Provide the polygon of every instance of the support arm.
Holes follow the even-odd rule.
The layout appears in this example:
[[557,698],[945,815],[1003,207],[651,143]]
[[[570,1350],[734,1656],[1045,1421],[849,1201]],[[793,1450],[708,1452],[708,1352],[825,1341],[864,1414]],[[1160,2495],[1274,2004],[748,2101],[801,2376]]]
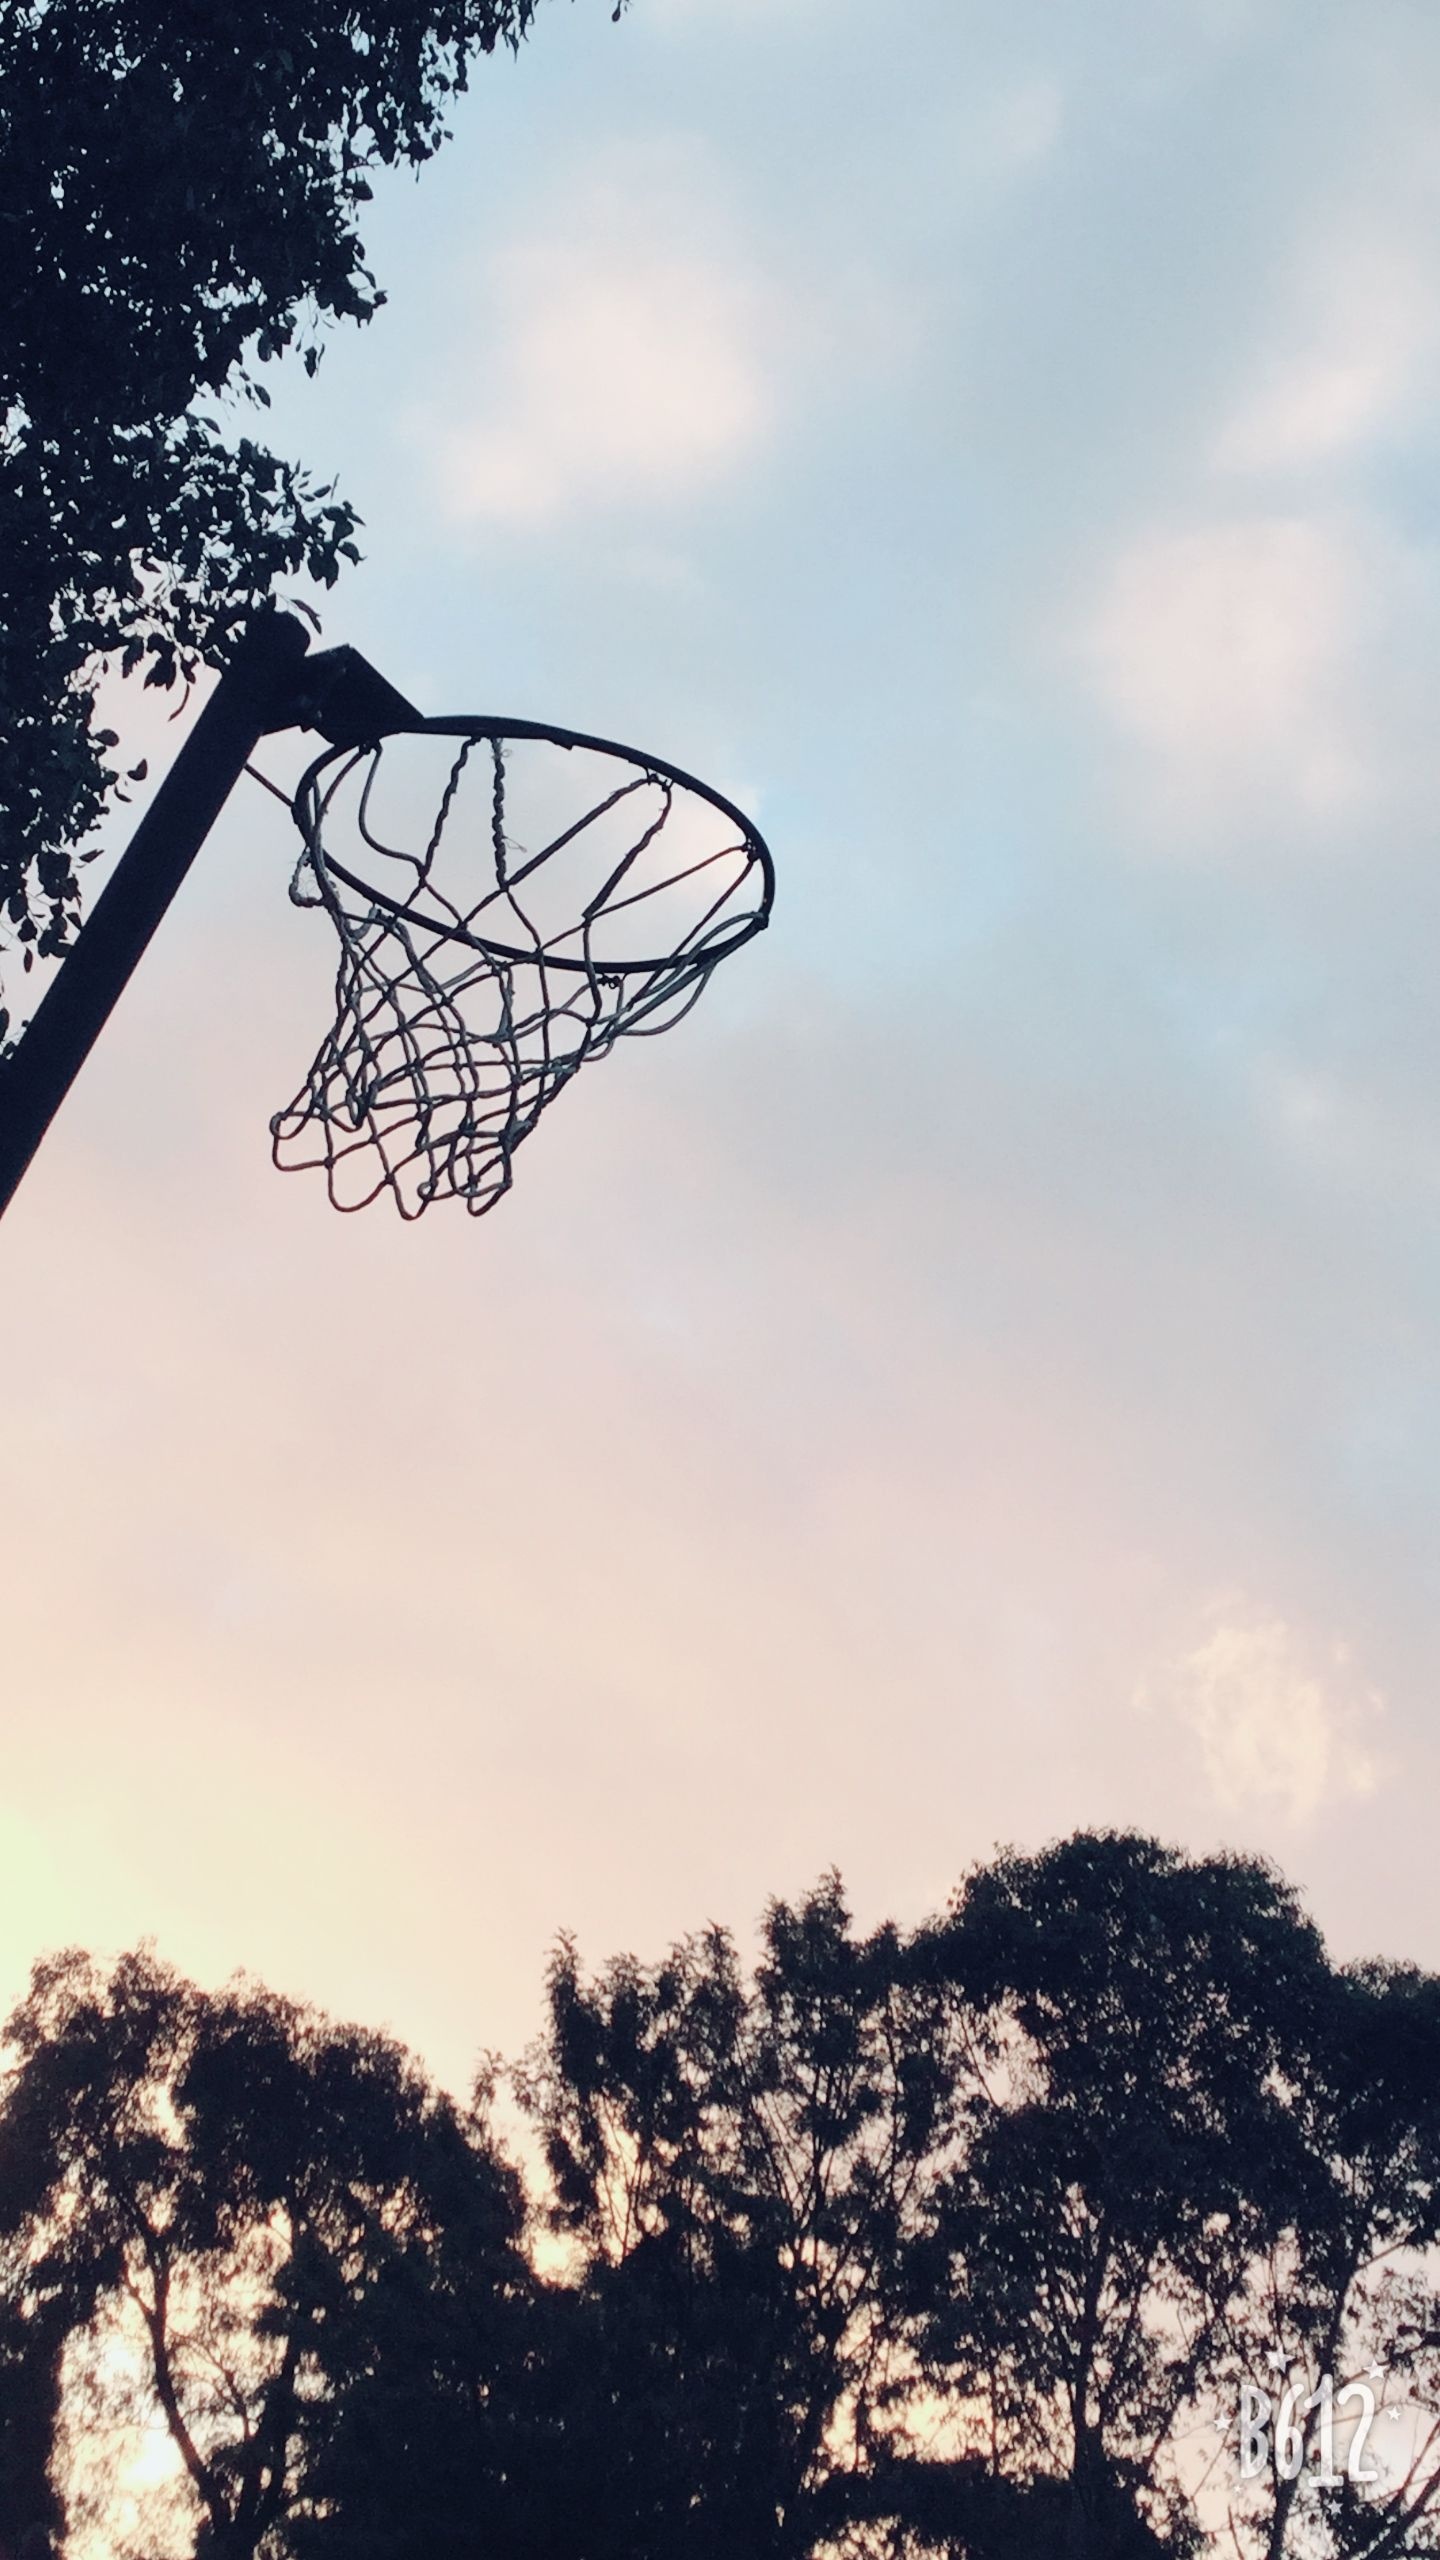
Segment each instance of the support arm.
[[298,619],[268,610],[253,623],[178,756],[11,1058],[0,1067],[0,1215],[8,1205],[40,1143],[259,739],[269,729],[289,725],[308,636]]

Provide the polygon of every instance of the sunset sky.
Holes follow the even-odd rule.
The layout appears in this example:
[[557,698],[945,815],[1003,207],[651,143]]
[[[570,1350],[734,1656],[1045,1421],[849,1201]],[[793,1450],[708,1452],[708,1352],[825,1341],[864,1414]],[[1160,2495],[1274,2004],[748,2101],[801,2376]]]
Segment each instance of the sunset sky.
[[[863,1918],[919,1919],[989,1849],[1100,1822],[1270,1853],[1303,1888],[1337,1950],[1440,1959],[1440,1749],[1440,736],[1440,24],[1431,0],[922,0],[632,0],[547,0],[521,59],[483,64],[438,162],[380,189],[366,243],[390,302],[370,329],[333,337],[316,382],[279,372],[266,434],[354,498],[366,552],[323,616],[429,711],[509,712],[621,737],[702,774],[756,815],[780,872],[775,918],[672,1037],[623,1048],[556,1103],[495,1215],[335,1216],[318,1176],[272,1171],[267,1130],[324,1033],[334,964],[323,920],[287,904],[295,833],[272,798],[243,783],[5,1222],[4,1781],[0,1797],[0,1993],[58,1943],[114,1950],[143,1936],[207,1982],[238,1968],[404,2036],[450,2080],[534,2032],[546,1944],[566,1926],[594,1959],[757,1910],[838,1864]],[[168,756],[182,730],[125,694],[126,738]]]

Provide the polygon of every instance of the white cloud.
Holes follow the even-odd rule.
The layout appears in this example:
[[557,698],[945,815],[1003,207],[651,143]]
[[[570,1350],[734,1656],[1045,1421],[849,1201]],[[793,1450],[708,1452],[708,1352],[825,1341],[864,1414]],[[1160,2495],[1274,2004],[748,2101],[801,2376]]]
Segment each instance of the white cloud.
[[1292,310],[1276,331],[1277,342],[1259,362],[1254,381],[1221,429],[1212,452],[1216,469],[1229,473],[1283,471],[1341,457],[1387,429],[1405,412],[1421,386],[1437,340],[1435,285],[1409,250],[1390,241],[1329,240],[1309,255],[1302,273],[1285,287]]
[[1256,820],[1344,821],[1372,794],[1385,759],[1376,748],[1368,657],[1393,602],[1398,568],[1393,546],[1362,528],[1303,516],[1263,516],[1145,532],[1119,553],[1080,635],[1079,653],[1096,696],[1110,719],[1148,755],[1150,771],[1139,776],[1146,823],[1170,836],[1200,831],[1238,815],[1252,831]]
[[1017,170],[1034,166],[1051,157],[1059,141],[1064,121],[1064,97],[1059,83],[1049,77],[1028,82],[997,104],[989,123],[990,154],[1002,170]]
[[1258,1120],[1284,1151],[1316,1172],[1353,1187],[1414,1195],[1422,1187],[1432,1193],[1440,1181],[1440,1156],[1428,1109],[1400,1111],[1393,1095],[1382,1100],[1314,1059],[1300,1059],[1271,1049],[1257,1055],[1250,1066],[1250,1085]]
[[1141,1685],[1136,1703],[1168,1714],[1195,1738],[1211,1794],[1226,1809],[1275,1808],[1295,1823],[1306,1822],[1323,1809],[1373,1794],[1381,1773],[1366,1734],[1385,1705],[1379,1693],[1360,1682],[1347,1648],[1334,1642],[1319,1655],[1285,1619],[1231,1602],[1214,1611],[1216,1622],[1206,1638]]
[[441,402],[411,414],[410,428],[437,465],[442,503],[458,517],[541,524],[590,506],[679,501],[700,493],[758,454],[772,431],[778,407],[777,352],[785,333],[777,293],[751,273],[733,244],[700,237],[667,178],[647,186],[643,175],[632,193],[606,184],[593,189],[545,234],[495,254],[480,271],[471,317],[468,362]]

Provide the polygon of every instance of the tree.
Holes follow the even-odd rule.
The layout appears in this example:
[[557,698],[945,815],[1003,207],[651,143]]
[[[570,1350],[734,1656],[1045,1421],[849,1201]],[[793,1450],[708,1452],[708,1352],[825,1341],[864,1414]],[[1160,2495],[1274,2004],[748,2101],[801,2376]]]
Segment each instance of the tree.
[[[356,552],[353,508],[237,428],[246,405],[269,403],[258,369],[290,349],[314,372],[326,323],[369,320],[384,298],[367,265],[358,226],[376,168],[425,162],[445,137],[445,110],[479,56],[521,41],[537,0],[172,0],[0,0],[0,736],[0,926],[30,961],[63,950],[78,920],[77,852],[120,780],[108,758],[117,738],[92,727],[97,669],[108,659],[160,686],[190,678],[201,658],[222,664],[242,624],[282,577],[304,570],[329,584]],[[225,395],[232,424],[210,413]]]
[[51,2457],[61,2410],[61,2365],[69,2327],[65,2302],[28,2281],[21,2254],[12,2241],[0,2245],[0,2560],[43,2560],[65,2529],[65,2507],[51,2475]]
[[[43,2382],[43,2352],[64,2319],[69,2440],[164,2424],[178,2459],[176,2535],[191,2535],[197,2560],[245,2560],[303,2550],[404,2548],[352,2532],[343,2440],[356,2395],[380,2358],[401,2394],[422,2340],[440,2254],[463,2263],[470,2391],[491,2400],[491,2422],[467,2474],[466,2493],[478,2515],[505,2508],[505,2463],[495,2453],[507,2376],[524,2368],[519,2348],[529,2293],[520,2191],[475,2118],[460,2115],[387,2039],[331,2024],[255,1987],[207,1996],[141,1952],[105,1973],[77,1955],[42,1966],[8,2033],[14,2064],[0,2121],[0,2239],[18,2279],[6,2313],[10,2333],[35,2340],[25,2370]],[[114,2507],[113,2462],[97,2482],[101,2517]],[[35,2508],[33,2441],[20,2487]]]
[[[330,2314],[325,2358],[330,2414],[308,2470],[306,2499],[290,2530],[297,2560],[585,2560],[593,2481],[582,2474],[572,2413],[578,2345],[574,2298],[567,2287],[544,2284],[507,2255],[515,2233],[507,2195],[477,2172],[473,2144],[452,2145],[429,2177],[425,2223],[395,2238],[370,2285],[337,2291]],[[482,2082],[479,2118],[483,2122],[489,2082]]]
[[[43,1965],[13,2025],[0,2116],[0,2556],[41,2560],[67,2521],[95,2524],[121,2560],[577,2560],[1182,2560],[1216,2547],[1241,2560],[1417,2560],[1440,2551],[1440,1981],[1409,1966],[1333,1966],[1290,1889],[1261,1862],[1189,1858],[1137,1835],[1086,1834],[975,1868],[939,1919],[857,1932],[836,1878],[768,1910],[753,1970],[720,1928],[683,1939],[656,1964],[621,1955],[590,1976],[567,1940],[552,1960],[545,2030],[516,2077],[543,2147],[546,2213],[565,2265],[542,2282],[520,2185],[488,2136],[488,2082],[459,2109],[391,2045],[245,1986],[206,1996],[142,1953],[105,1972],[74,1955]],[[161,2424],[178,2452],[179,2508],[127,2540],[114,2422]],[[1375,2388],[1374,2479],[1351,2477],[1344,2386]],[[1240,2463],[1241,2392],[1268,2392],[1271,2461]]]
[[1327,1982],[1321,1943],[1288,1889],[1263,1865],[1229,1858],[1191,1862],[1145,1838],[1083,1834],[1033,1858],[1008,1853],[972,1876],[918,1954],[976,2015],[985,2070],[961,2158],[938,2195],[925,2293],[928,2360],[938,2382],[984,2411],[983,2442],[993,2469],[1009,2477],[1059,2477],[1066,2483],[1066,2553],[1104,2560],[1123,2514],[1143,2516],[1170,2551],[1199,2547],[1181,2451],[1208,2390],[1229,2369],[1230,2325],[1257,2265],[1292,2214],[1301,2161],[1296,2120],[1284,2097]]
[[550,1971],[548,2027],[520,2082],[545,2144],[556,2226],[579,2250],[577,2281],[588,2345],[575,2360],[593,2496],[588,2560],[790,2560],[894,2502],[884,2486],[910,2451],[903,2420],[918,2381],[897,2277],[907,2240],[919,2232],[935,2167],[953,2136],[969,2077],[949,1998],[906,1980],[897,1931],[857,1937],[833,1877],[797,1905],[771,1904],[754,1982],[744,1980],[731,1937],[716,1927],[681,1942],[656,1966],[621,1957],[587,1982],[572,1945],[562,1941]]
[[[1230,2318],[1233,2379],[1265,2386],[1274,2441],[1289,2392],[1293,2470],[1269,2465],[1227,2499],[1226,2527],[1242,2560],[1273,2560],[1317,2546],[1352,2560],[1440,2552],[1440,2331],[1436,2321],[1435,2252],[1440,2246],[1440,1982],[1409,1965],[1365,1963],[1328,1973],[1278,2092],[1290,2121],[1291,2185],[1283,2221]],[[1380,2420],[1355,2452],[1372,2480],[1358,2481],[1349,2459],[1350,2428],[1368,2389]],[[1337,2476],[1329,2487],[1311,2485],[1325,2466]]]

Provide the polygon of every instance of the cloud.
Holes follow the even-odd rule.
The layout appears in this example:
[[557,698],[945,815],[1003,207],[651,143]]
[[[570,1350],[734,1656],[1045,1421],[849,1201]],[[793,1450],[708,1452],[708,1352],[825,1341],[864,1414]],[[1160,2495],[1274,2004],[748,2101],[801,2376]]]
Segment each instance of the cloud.
[[1397,732],[1409,708],[1386,682],[1393,633],[1425,606],[1423,569],[1380,529],[1340,517],[1256,515],[1187,527],[1159,526],[1132,538],[1115,558],[1079,636],[1078,654],[1100,707],[1146,758],[1121,779],[1139,795],[1144,826],[1171,839],[1237,825],[1249,840],[1265,827],[1323,827],[1347,823],[1409,772],[1412,745]]
[[1382,1774],[1366,1741],[1366,1728],[1384,1709],[1381,1694],[1359,1682],[1347,1647],[1333,1642],[1319,1658],[1284,1618],[1228,1603],[1215,1613],[1218,1621],[1205,1639],[1140,1685],[1136,1704],[1166,1713],[1194,1736],[1211,1793],[1228,1810],[1272,1808],[1294,1823],[1308,1822],[1323,1809],[1373,1794]]
[[476,276],[470,321],[470,360],[440,402],[412,413],[409,431],[434,460],[444,508],[458,518],[539,525],[593,506],[673,504],[702,494],[758,454],[773,431],[779,402],[776,351],[785,334],[776,294],[753,274],[734,243],[706,235],[698,210],[675,198],[673,173],[661,169],[626,190],[605,181],[591,188],[542,234],[493,254]]
[[1320,1058],[1271,1048],[1252,1058],[1247,1078],[1257,1122],[1287,1156],[1323,1178],[1353,1190],[1412,1203],[1440,1189],[1440,1141],[1434,1127],[1433,1098],[1428,1076],[1385,1078],[1383,1071],[1341,1073]]
[[999,171],[1024,169],[1042,163],[1053,154],[1060,139],[1064,121],[1064,96],[1060,84],[1052,78],[1041,78],[1024,83],[997,104],[989,120],[988,139],[991,157]]
[[1341,238],[1310,252],[1299,275],[1286,280],[1285,297],[1292,307],[1274,331],[1279,340],[1260,361],[1253,384],[1238,400],[1214,444],[1213,464],[1220,473],[1259,473],[1289,470],[1341,458],[1402,419],[1420,387],[1437,339],[1434,285],[1412,253],[1392,242]]

